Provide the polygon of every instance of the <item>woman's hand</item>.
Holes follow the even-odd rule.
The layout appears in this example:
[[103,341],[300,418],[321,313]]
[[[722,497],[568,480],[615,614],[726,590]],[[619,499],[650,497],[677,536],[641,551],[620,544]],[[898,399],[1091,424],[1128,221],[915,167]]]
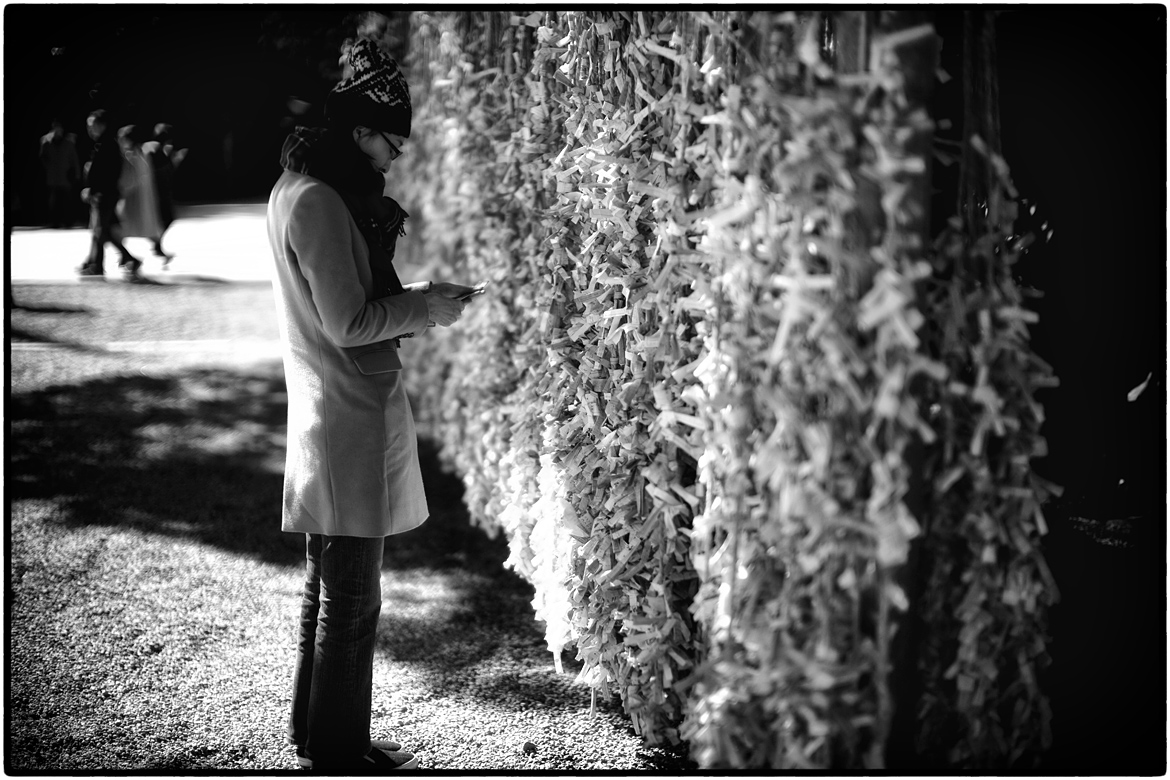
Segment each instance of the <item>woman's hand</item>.
[[425,293],[425,298],[428,308],[430,324],[446,327],[455,323],[461,317],[466,303],[437,292],[433,291]]
[[443,282],[432,282],[428,292],[438,294],[450,298],[458,299],[463,298],[474,291],[482,289],[482,285],[475,287]]

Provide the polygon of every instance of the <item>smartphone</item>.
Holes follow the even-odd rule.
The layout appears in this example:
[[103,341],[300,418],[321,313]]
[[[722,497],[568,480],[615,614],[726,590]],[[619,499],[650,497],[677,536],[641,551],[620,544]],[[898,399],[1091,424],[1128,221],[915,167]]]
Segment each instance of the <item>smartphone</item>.
[[464,302],[468,301],[473,298],[484,293],[486,289],[482,288],[477,288],[466,294],[458,298],[457,300]]

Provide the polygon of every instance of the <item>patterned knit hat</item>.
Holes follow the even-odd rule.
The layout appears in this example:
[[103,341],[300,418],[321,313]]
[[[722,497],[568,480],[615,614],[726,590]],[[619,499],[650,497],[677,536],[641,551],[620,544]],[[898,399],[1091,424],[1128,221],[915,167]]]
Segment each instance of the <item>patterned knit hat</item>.
[[354,126],[359,125],[409,138],[412,114],[409,87],[396,61],[370,41],[361,39],[353,44],[345,56],[353,73],[343,80],[328,94],[325,104],[325,116],[332,123]]

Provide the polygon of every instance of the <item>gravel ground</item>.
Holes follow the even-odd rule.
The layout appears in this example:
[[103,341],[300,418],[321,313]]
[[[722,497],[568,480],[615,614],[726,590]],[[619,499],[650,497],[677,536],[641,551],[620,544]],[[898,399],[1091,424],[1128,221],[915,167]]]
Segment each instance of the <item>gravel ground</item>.
[[[104,344],[147,339],[276,339],[268,285],[132,285],[108,284],[19,285],[13,288],[8,494],[11,499],[6,772],[55,774],[275,772],[295,769],[293,750],[283,743],[303,554],[301,539],[278,531],[286,397],[278,360],[248,360],[219,348],[111,353]],[[695,770],[683,749],[644,746],[615,701],[599,701],[592,715],[590,690],[573,682],[578,665],[567,651],[558,675],[530,606],[531,586],[502,566],[507,546],[468,524],[458,480],[440,471],[433,449],[424,441],[422,456],[432,517],[421,529],[387,541],[373,705],[374,736],[396,739],[418,755],[422,769],[461,773],[518,772],[671,773]]]

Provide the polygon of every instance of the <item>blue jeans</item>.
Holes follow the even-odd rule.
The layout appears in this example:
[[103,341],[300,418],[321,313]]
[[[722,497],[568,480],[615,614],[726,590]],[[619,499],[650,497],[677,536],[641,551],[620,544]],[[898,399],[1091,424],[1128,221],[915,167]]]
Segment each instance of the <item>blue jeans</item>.
[[293,685],[292,708],[287,730],[290,742],[304,747],[316,765],[350,762],[365,755],[371,748],[370,730],[372,695],[372,666],[381,600],[380,577],[384,539],[316,535],[308,534],[306,546],[306,581],[304,587]]

